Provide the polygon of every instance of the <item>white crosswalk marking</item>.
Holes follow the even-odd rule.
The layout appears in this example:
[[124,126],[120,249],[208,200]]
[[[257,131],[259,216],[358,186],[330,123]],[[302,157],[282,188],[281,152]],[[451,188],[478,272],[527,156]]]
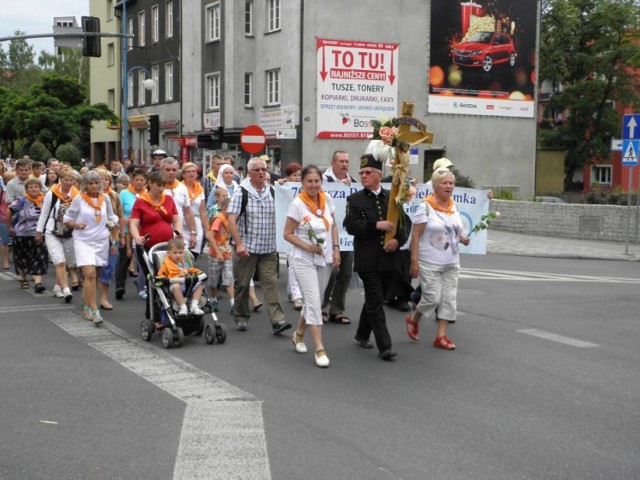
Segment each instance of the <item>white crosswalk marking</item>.
[[462,268],[460,274],[460,279],[483,279],[498,280],[521,281],[558,282],[578,282],[601,283],[611,283],[640,284],[640,278],[612,277],[598,276],[576,275],[549,273],[518,271],[497,270]]
[[580,348],[592,348],[599,347],[600,345],[571,338],[536,329],[522,329],[517,332],[529,335],[544,339],[549,340],[568,345]]

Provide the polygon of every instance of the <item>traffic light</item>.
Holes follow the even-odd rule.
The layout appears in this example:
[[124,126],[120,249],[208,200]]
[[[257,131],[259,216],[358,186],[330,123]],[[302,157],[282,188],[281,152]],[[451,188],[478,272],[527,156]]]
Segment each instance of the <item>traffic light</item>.
[[149,116],[150,131],[149,140],[150,144],[155,146],[159,145],[159,115],[154,114]]
[[[97,36],[83,36],[83,56],[97,57],[101,57],[101,38]],[[98,17],[88,16],[83,16],[81,20],[83,33],[100,33],[100,20]]]

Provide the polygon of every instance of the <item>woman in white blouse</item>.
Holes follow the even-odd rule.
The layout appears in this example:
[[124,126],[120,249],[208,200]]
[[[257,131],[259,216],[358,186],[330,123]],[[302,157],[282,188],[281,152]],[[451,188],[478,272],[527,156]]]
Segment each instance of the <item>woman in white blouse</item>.
[[[194,215],[194,219],[196,231],[196,246],[190,249],[196,259],[202,251],[204,234],[208,229],[209,224],[207,215],[204,189],[198,180],[198,173],[197,166],[191,162],[185,162],[181,168],[183,182],[187,188],[191,205]],[[183,231],[189,231],[186,222],[183,227]]]
[[91,321],[98,326],[103,322],[97,306],[97,280],[101,267],[107,265],[109,254],[116,255],[118,250],[118,218],[115,214],[109,196],[102,193],[103,183],[100,174],[94,171],[90,171],[84,175],[79,188],[80,192],[73,200],[64,217],[64,221],[66,228],[73,229],[74,249],[77,266],[81,268],[84,277],[83,292],[84,307],[82,315],[84,319]]
[[438,326],[434,347],[449,350],[455,349],[455,345],[446,335],[448,325],[456,320],[456,302],[459,271],[459,243],[469,245],[469,239],[463,232],[463,224],[458,210],[452,198],[455,182],[455,176],[450,170],[443,168],[435,171],[432,176],[433,191],[418,208],[414,217],[410,243],[411,262],[410,273],[412,278],[420,277],[422,296],[415,312],[405,318],[408,336],[416,342],[419,338],[419,321],[422,316],[428,317],[435,314]]
[[293,342],[298,353],[306,353],[307,351],[303,336],[308,326],[315,347],[315,359],[317,367],[329,367],[329,361],[322,342],[322,316],[321,303],[332,269],[338,267],[340,260],[338,231],[333,213],[335,208],[330,196],[322,192],[322,174],[316,166],[310,165],[303,169],[301,178],[302,190],[290,205],[284,229],[284,239],[293,245],[294,270],[304,299],[304,305],[298,325],[293,337]]

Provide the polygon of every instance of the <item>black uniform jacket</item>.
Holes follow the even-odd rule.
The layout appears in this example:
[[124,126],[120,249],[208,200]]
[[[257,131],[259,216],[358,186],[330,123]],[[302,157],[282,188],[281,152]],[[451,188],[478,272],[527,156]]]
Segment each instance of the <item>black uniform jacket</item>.
[[[391,193],[383,188],[378,196],[367,189],[363,189],[347,197],[347,208],[343,226],[349,234],[354,236],[354,270],[358,272],[393,271],[399,267],[398,250],[388,253],[383,250],[385,233],[376,229],[376,223],[381,220],[386,220],[388,204]],[[397,229],[396,238],[401,246],[407,241],[412,223],[401,208],[401,220]]]

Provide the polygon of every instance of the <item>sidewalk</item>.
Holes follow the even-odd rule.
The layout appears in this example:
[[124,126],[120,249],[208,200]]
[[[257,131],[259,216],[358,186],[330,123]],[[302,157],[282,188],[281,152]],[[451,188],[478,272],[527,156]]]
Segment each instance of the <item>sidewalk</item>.
[[555,258],[598,259],[632,261],[640,261],[640,247],[630,242],[628,255],[625,255],[625,243],[550,237],[538,236],[495,230],[489,230],[488,235],[487,254],[500,254]]

